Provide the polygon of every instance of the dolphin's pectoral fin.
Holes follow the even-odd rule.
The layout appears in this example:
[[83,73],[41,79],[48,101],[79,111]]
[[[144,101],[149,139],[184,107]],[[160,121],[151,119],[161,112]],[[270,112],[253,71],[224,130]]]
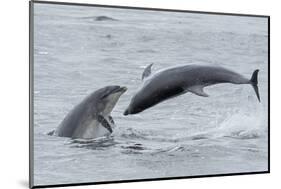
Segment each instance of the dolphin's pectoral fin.
[[108,116],[109,120],[112,124],[116,124],[115,123],[113,119],[112,116]]
[[149,65],[144,69],[144,71],[142,75],[142,80],[143,80],[151,74],[151,68],[153,64],[153,63]]
[[97,120],[98,118],[99,123],[100,122],[102,126],[106,128],[111,134],[113,131],[110,125],[106,119],[101,115],[98,115]]
[[203,86],[197,85],[199,86],[196,86],[188,87],[187,90],[188,91],[197,95],[204,97],[206,97],[210,96],[203,91]]

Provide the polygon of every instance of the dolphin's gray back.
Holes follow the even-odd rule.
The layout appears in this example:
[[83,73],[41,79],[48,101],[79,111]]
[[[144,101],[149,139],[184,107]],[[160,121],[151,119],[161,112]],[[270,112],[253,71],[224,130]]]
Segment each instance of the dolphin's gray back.
[[193,81],[191,83],[193,86],[194,82],[199,84],[206,85],[210,85],[220,83],[226,83],[241,84],[245,84],[249,82],[249,79],[247,79],[243,76],[237,73],[225,68],[220,67],[202,66],[187,66],[183,68],[183,73],[185,81],[189,84],[189,81]]
[[241,84],[245,84],[249,83],[249,79],[247,79],[243,76],[239,74],[225,68],[219,67],[208,66],[198,65],[187,65],[183,66],[172,68],[167,69],[160,72],[151,77],[150,81],[147,82],[147,85],[155,85],[156,82],[159,85],[164,85],[168,86],[171,85],[175,86],[176,85],[183,86],[187,87],[197,85],[202,85],[206,86],[219,83],[228,83]]

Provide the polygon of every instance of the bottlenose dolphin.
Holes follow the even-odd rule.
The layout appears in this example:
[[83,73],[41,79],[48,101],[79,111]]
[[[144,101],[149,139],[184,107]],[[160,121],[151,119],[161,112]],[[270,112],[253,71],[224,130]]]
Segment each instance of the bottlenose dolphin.
[[107,86],[96,91],[92,93],[88,96],[80,103],[76,106],[68,113],[59,126],[55,131],[49,133],[50,135],[53,134],[57,136],[66,137],[76,138],[91,139],[103,136],[112,133],[115,125],[113,119],[110,114],[112,110],[117,102],[119,98],[127,89],[126,87],[114,86]]
[[186,65],[175,67],[170,68],[158,71],[154,74],[151,74],[151,70],[152,64],[148,65],[142,74],[143,84],[136,94],[132,98],[130,103],[127,109],[125,110],[124,115],[132,114],[136,114],[145,110],[161,102],[185,93],[190,92],[203,97],[208,97],[208,94],[205,93],[203,89],[204,87],[221,83],[245,84],[249,84],[253,87],[257,97],[260,102],[258,86],[258,71],[260,70],[255,70],[252,75],[251,79],[248,79],[243,76],[228,69],[221,67],[214,66],[196,65]]

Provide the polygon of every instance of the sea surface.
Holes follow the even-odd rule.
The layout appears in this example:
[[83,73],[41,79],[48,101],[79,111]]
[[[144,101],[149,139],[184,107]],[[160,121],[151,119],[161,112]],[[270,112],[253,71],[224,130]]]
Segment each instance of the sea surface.
[[[45,185],[108,181],[202,175],[264,171],[268,170],[268,76],[268,48],[267,19],[265,18],[170,12],[58,5],[35,4],[34,35],[34,185]],[[255,69],[259,69],[259,87],[262,103],[258,102],[253,89],[250,85],[223,84],[207,87],[204,91],[211,96],[207,98],[188,93],[166,101],[136,115],[122,116],[134,94],[141,85],[141,76],[144,68],[154,62],[152,72],[168,67],[189,64],[203,64],[226,67],[249,78]],[[128,90],[120,99],[112,113],[117,126],[111,136],[93,140],[73,140],[69,138],[50,136],[46,134],[55,129],[71,109],[90,93],[107,85],[117,85],[126,86]]]

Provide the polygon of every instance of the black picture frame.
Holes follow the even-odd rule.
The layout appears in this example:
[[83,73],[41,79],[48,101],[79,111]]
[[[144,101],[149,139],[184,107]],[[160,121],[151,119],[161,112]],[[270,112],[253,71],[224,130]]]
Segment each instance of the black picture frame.
[[[63,187],[72,186],[95,185],[101,184],[124,183],[133,182],[156,181],[165,180],[198,178],[211,177],[234,176],[239,175],[262,174],[270,173],[270,16],[266,15],[245,14],[216,12],[195,11],[189,10],[183,10],[167,9],[157,8],[135,7],[124,6],[108,5],[94,4],[76,3],[64,2],[42,1],[29,1],[29,188],[40,188]],[[33,132],[34,121],[33,117],[34,113],[34,89],[34,57],[34,35],[33,37],[34,30],[34,4],[49,4],[58,5],[79,6],[102,7],[109,8],[128,9],[137,10],[166,11],[170,12],[193,13],[204,14],[217,15],[221,15],[249,17],[256,17],[267,18],[268,22],[268,77],[268,137],[268,168],[266,171],[234,173],[220,174],[202,175],[190,176],[173,177],[159,178],[140,179],[132,180],[124,180],[108,181],[98,182],[76,183],[65,184],[43,185],[33,185],[33,164],[34,160],[33,137]]]

